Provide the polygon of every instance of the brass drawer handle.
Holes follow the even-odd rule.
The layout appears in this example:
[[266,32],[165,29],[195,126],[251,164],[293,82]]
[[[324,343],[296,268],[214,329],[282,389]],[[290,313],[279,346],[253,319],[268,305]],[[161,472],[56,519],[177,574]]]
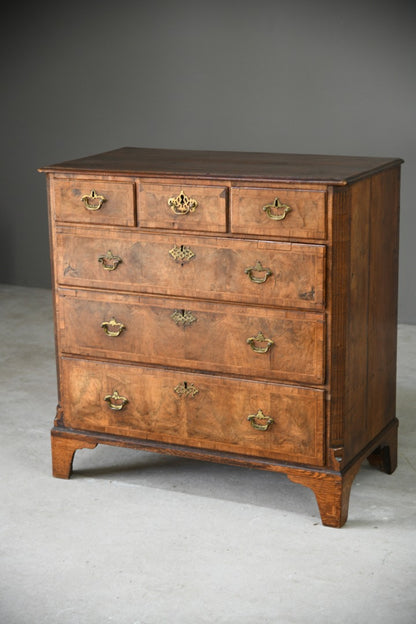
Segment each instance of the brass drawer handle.
[[[258,284],[264,283],[272,274],[272,271],[268,268],[263,267],[261,261],[257,260],[255,265],[251,267],[246,268],[245,271],[251,281]],[[261,277],[255,274],[257,273],[263,273],[265,274]]]
[[171,318],[176,324],[184,327],[192,324],[198,319],[193,315],[191,311],[186,310],[182,309],[183,310],[176,310],[171,314]]
[[109,321],[104,321],[101,325],[101,326],[106,334],[107,335],[111,337],[115,337],[119,336],[122,332],[122,331],[126,329],[125,325],[116,321],[114,317]]
[[191,259],[195,257],[195,253],[188,247],[182,244],[179,246],[175,244],[173,248],[169,250],[169,254],[173,259],[174,261],[183,265],[185,262],[189,262]]
[[[245,341],[249,344],[252,350],[257,353],[267,353],[268,351],[274,343],[274,341],[265,337],[260,330],[257,335],[249,338]],[[265,346],[261,347],[256,343],[265,344]]]
[[[283,220],[286,216],[292,209],[289,205],[281,203],[278,197],[276,197],[273,204],[270,204],[263,206],[263,209],[269,218],[273,220]],[[272,213],[272,210],[277,209],[283,209],[283,213],[279,214]]]
[[180,193],[177,197],[172,197],[168,199],[168,204],[171,208],[174,213],[178,215],[185,215],[194,212],[198,205],[198,201],[188,197],[182,189]]
[[[267,431],[272,424],[275,423],[273,419],[267,416],[259,409],[257,413],[248,416],[247,419],[250,423],[253,428],[260,431]],[[256,421],[264,421],[264,424],[261,424]]]
[[108,404],[110,408],[115,411],[121,411],[125,406],[128,402],[127,398],[122,396],[115,390],[111,395],[109,394],[104,397],[104,399]]
[[97,194],[95,190],[91,190],[89,195],[83,195],[81,199],[87,209],[91,211],[95,211],[100,209],[102,205],[105,200],[104,196]]
[[189,383],[185,381],[177,385],[174,389],[175,393],[181,396],[193,398],[199,393],[199,389],[192,383]]
[[121,258],[112,254],[111,250],[108,250],[106,254],[102,255],[98,258],[98,261],[106,271],[113,271],[117,269],[118,265],[122,262]]

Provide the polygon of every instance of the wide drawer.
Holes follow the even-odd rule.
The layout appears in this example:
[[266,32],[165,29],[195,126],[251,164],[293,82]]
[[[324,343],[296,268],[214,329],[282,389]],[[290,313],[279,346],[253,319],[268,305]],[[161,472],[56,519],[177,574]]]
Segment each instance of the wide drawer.
[[71,428],[153,440],[277,459],[319,465],[323,465],[324,431],[324,392],[320,390],[246,381],[180,371],[168,371],[92,361],[62,358],[61,363],[64,383],[62,401],[65,426]]
[[236,233],[261,235],[270,237],[304,239],[326,239],[326,195],[325,191],[309,190],[295,190],[275,188],[256,188],[235,187],[231,188],[231,231]]
[[149,296],[109,295],[67,290],[61,293],[58,312],[61,348],[64,352],[194,369],[231,373],[249,376],[321,384],[324,380],[324,315],[312,312],[288,311],[275,309],[192,301],[180,299],[165,299]]
[[157,234],[130,232],[101,232],[99,238],[91,228],[75,234],[60,227],[57,233],[56,276],[59,283],[65,285],[172,295],[311,309],[321,309],[324,301],[325,246],[259,241],[233,240],[225,238],[197,237],[189,235]]
[[227,228],[227,215],[228,189],[223,186],[209,186],[174,183],[160,183],[143,181],[138,184],[138,221],[140,227],[215,232],[225,232]]
[[53,179],[53,204],[55,217],[57,221],[76,223],[86,223],[108,225],[135,226],[134,187],[134,182],[111,181],[95,179],[84,179],[70,178],[68,179]]

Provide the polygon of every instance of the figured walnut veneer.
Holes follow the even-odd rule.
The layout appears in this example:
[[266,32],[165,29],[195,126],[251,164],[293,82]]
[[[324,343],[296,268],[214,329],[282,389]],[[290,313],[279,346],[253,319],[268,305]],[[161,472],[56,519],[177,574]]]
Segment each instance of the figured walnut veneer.
[[103,443],[279,472],[314,490],[323,524],[340,528],[347,519],[350,488],[363,460],[390,474],[397,463],[397,422],[395,411],[398,233],[400,159],[125,148],[43,168],[48,183],[59,393],[59,403],[52,435],[53,475],[64,479],[70,477],[75,450]]

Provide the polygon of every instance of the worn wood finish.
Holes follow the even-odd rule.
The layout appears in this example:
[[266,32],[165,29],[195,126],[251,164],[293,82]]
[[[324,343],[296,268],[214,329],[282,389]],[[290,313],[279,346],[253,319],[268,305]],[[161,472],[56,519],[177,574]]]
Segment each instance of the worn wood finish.
[[[208,232],[225,232],[227,228],[228,187],[223,187],[182,184],[158,184],[154,182],[140,182],[137,187],[138,197],[138,213],[139,225],[144,228],[164,228],[176,230],[192,230]],[[169,200],[178,198],[182,191],[192,203],[189,211],[177,214],[169,204]],[[174,210],[183,209],[179,207]]]
[[[400,159],[228,153],[126,148],[44,168],[48,175],[51,245],[52,249],[60,405],[52,433],[53,475],[68,479],[75,451],[104,443],[280,472],[314,490],[323,524],[338,527],[347,520],[350,488],[363,460],[389,474],[397,465],[397,422],[395,415],[398,225]],[[187,215],[174,215],[166,201],[183,191],[199,205]],[[96,212],[82,205],[81,196],[93,190],[107,199]],[[289,206],[283,219],[270,219],[262,207],[268,203],[273,217]],[[254,352],[246,339],[253,338]]]
[[331,350],[330,381],[332,390],[331,437],[329,444],[330,459],[333,448],[337,456],[334,463],[345,465],[381,430],[395,419],[395,390],[396,368],[398,238],[399,170],[393,169],[360,181],[335,193],[333,209],[333,235],[331,249],[333,254],[331,278],[332,284],[329,304],[333,346]]
[[[68,291],[60,291],[59,311],[61,335],[61,347],[64,352],[87,356],[104,357],[141,363],[148,363],[243,375],[319,384],[324,382],[324,318],[321,314],[253,307],[249,308],[232,304],[204,303],[180,299],[170,300],[146,296],[114,295],[110,298],[97,294]],[[267,352],[255,352],[246,340],[258,337],[260,332],[273,343]],[[102,322],[109,322],[112,318],[126,327],[118,336],[108,336],[102,326]],[[188,325],[180,319],[177,323],[171,316],[175,313],[189,312],[194,320]],[[264,340],[253,341],[256,350],[268,347]]]
[[[350,256],[349,268],[346,279],[347,289],[347,300],[346,331],[348,337],[345,354],[345,375],[347,379],[346,387],[343,393],[343,404],[342,413],[345,424],[344,439],[345,451],[343,461],[350,461],[370,437],[367,429],[369,420],[367,409],[367,385],[368,363],[367,347],[368,325],[369,299],[367,295],[369,287],[369,271],[365,270],[369,263],[369,236],[371,196],[371,178],[360,181],[351,187],[348,197]],[[374,435],[383,427],[385,423]]]
[[58,478],[67,479],[69,478],[72,471],[73,462],[75,451],[84,448],[94,449],[98,444],[87,439],[83,440],[79,440],[72,438],[59,438],[51,435],[51,446],[53,462],[53,476]]
[[[326,193],[322,191],[306,190],[295,190],[276,188],[255,188],[233,187],[231,194],[231,231],[240,234],[251,234],[260,235],[282,239],[288,238],[301,239],[326,239]],[[278,208],[274,206],[276,199],[282,206]],[[264,210],[264,206],[268,207],[269,214]],[[291,209],[285,214],[285,207]],[[272,219],[277,216],[283,219]]]
[[[57,260],[57,281],[61,285],[136,292],[139,282],[141,292],[194,298],[230,301],[293,308],[321,310],[324,304],[325,266],[325,246],[283,242],[237,240],[228,238],[197,237],[189,234],[158,234],[106,231],[98,239],[94,229],[86,228],[81,232],[71,229],[58,227],[56,240]],[[112,271],[107,268],[116,266],[104,257],[108,252],[121,260]],[[258,263],[272,274],[267,276],[267,271],[255,269]],[[256,280],[265,280],[262,284],[251,280],[250,276]]]
[[401,164],[401,159],[372,157],[266,153],[205,151],[124,147],[118,149],[44,167],[40,170],[46,172],[84,173],[125,174],[136,176],[162,176],[165,180],[171,176],[193,178],[281,181],[335,185],[344,185]]
[[386,474],[392,474],[395,470],[397,466],[397,442],[398,432],[397,421],[393,421],[393,426],[388,426],[388,433],[383,438],[381,442],[368,456],[368,460],[370,464]]
[[[284,473],[292,481],[308,487],[314,492],[322,522],[327,527],[341,528],[348,519],[348,506],[352,482],[366,456],[372,457],[379,449],[397,443],[397,421],[393,421],[382,433],[356,457],[355,462],[339,472],[318,469],[314,470],[273,460],[234,453],[225,453],[221,451],[202,449],[155,441],[96,432],[92,433],[74,430],[67,430],[61,427],[54,427],[51,432],[54,465],[63,462],[69,448],[87,448],[90,443],[143,449],[152,452],[160,452],[179,457],[185,456],[194,459]],[[72,469],[72,458],[71,464],[67,466],[67,476],[58,475],[68,479]]]
[[368,313],[368,400],[367,409],[371,417],[368,422],[368,433],[371,437],[394,418],[396,401],[396,363],[397,341],[397,316],[399,211],[400,170],[393,169],[373,177],[371,183],[372,206],[369,237],[369,280]]
[[[130,182],[110,182],[93,179],[83,179],[71,178],[67,179],[58,179],[53,182],[54,204],[55,209],[54,216],[57,221],[77,223],[88,223],[98,225],[108,225],[131,226],[135,224],[134,200],[134,185]],[[102,206],[97,209],[88,209],[88,205],[93,208],[99,204],[95,199],[86,200],[87,206],[81,198],[90,196],[93,191],[103,198]]]
[[[320,466],[323,462],[323,415],[324,391],[316,389],[295,387],[199,374],[187,371],[169,371],[152,368],[110,364],[105,362],[63,358],[63,419],[66,427],[148,439],[156,439],[166,442],[272,458],[301,463],[305,461]],[[274,421],[266,431],[254,429],[247,417],[258,413],[259,409]],[[111,409],[104,398],[115,390],[129,401],[120,411]]]

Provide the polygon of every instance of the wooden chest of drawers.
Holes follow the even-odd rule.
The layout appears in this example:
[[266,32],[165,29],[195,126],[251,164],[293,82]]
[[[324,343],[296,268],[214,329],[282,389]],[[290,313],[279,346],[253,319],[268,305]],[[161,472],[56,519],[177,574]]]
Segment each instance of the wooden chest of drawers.
[[314,491],[324,525],[340,527],[346,521],[351,484],[364,458],[389,474],[397,462],[397,422],[395,410],[396,324],[400,159],[140,149],[126,148],[42,168],[47,173],[55,308],[59,401],[52,437],[53,475],[68,479],[75,451],[105,443],[281,472]]

